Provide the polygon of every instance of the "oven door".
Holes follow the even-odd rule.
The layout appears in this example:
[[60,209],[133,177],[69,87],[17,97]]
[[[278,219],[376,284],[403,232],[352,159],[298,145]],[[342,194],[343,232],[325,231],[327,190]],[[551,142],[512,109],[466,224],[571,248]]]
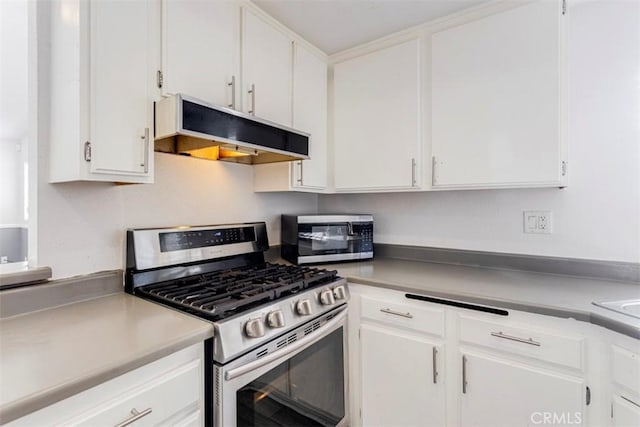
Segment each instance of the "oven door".
[[259,354],[267,348],[274,348],[273,343],[287,343],[274,351],[247,363],[245,356],[224,366],[216,365],[214,371],[214,416],[216,427],[273,426],[348,426],[347,347],[346,325],[347,305],[306,324],[292,332],[278,338],[272,342],[251,352],[252,355]]

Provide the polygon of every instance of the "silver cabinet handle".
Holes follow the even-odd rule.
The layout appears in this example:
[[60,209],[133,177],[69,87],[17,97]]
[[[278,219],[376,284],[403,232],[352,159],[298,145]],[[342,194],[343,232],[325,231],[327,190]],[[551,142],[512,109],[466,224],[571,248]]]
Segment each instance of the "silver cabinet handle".
[[403,317],[408,318],[413,318],[413,315],[409,312],[404,313],[392,310],[388,308],[387,308],[380,309],[381,312],[394,315]]
[[115,426],[118,427],[123,427],[127,426],[152,413],[152,408],[150,407],[139,413],[134,407],[131,411],[130,411],[132,415],[131,417],[120,423]]
[[416,159],[414,158],[411,159],[412,175],[412,182],[411,186],[414,187],[416,186]]
[[466,395],[467,389],[467,359],[466,355],[462,355],[462,393]]
[[436,183],[436,157],[434,156],[432,156],[432,166],[431,173],[432,181],[432,185],[435,185]]
[[500,332],[491,332],[491,336],[518,342],[535,346],[541,346],[541,343],[533,340],[532,338],[528,338],[528,339],[518,337],[505,334],[503,332],[499,331]]
[[146,127],[144,133],[144,135],[140,137],[144,142],[144,147],[143,162],[139,165],[144,168],[144,173],[148,173],[149,167],[148,168],[149,156],[149,129],[150,128]]
[[299,161],[299,176],[297,180],[298,183],[301,187],[303,184],[303,161]]
[[231,103],[227,106],[233,109],[236,109],[236,79],[234,74],[231,78],[231,82],[227,83],[227,84],[231,89]]
[[248,110],[248,114],[255,115],[255,84],[253,84],[252,83],[251,88],[248,92],[250,95],[251,93],[251,108],[252,109]]
[[438,351],[435,345],[432,349],[432,363],[433,383],[436,384],[437,382],[438,373],[437,368],[437,355]]

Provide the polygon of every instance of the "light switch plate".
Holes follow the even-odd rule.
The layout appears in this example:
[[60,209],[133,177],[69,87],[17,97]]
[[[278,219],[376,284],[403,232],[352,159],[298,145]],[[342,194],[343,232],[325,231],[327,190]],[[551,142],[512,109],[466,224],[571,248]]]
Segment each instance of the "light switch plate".
[[523,211],[523,233],[544,234],[552,234],[552,211]]

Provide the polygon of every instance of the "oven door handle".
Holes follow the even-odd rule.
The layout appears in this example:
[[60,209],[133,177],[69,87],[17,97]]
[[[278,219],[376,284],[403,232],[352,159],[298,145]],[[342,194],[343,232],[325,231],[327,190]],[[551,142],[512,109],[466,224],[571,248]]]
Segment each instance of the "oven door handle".
[[311,343],[320,339],[332,332],[335,326],[341,323],[345,318],[347,314],[347,307],[345,306],[341,311],[337,313],[335,317],[330,320],[323,326],[315,332],[308,335],[282,348],[282,349],[242,366],[228,370],[225,374],[225,380],[229,381],[287,356],[306,346]]

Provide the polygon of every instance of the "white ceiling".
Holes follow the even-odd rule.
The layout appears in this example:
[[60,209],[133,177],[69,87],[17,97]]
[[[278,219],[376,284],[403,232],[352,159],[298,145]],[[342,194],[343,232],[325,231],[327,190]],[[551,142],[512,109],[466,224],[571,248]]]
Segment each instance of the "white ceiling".
[[488,0],[254,0],[254,3],[285,25],[328,54],[332,54],[418,24],[438,18],[487,1]]

